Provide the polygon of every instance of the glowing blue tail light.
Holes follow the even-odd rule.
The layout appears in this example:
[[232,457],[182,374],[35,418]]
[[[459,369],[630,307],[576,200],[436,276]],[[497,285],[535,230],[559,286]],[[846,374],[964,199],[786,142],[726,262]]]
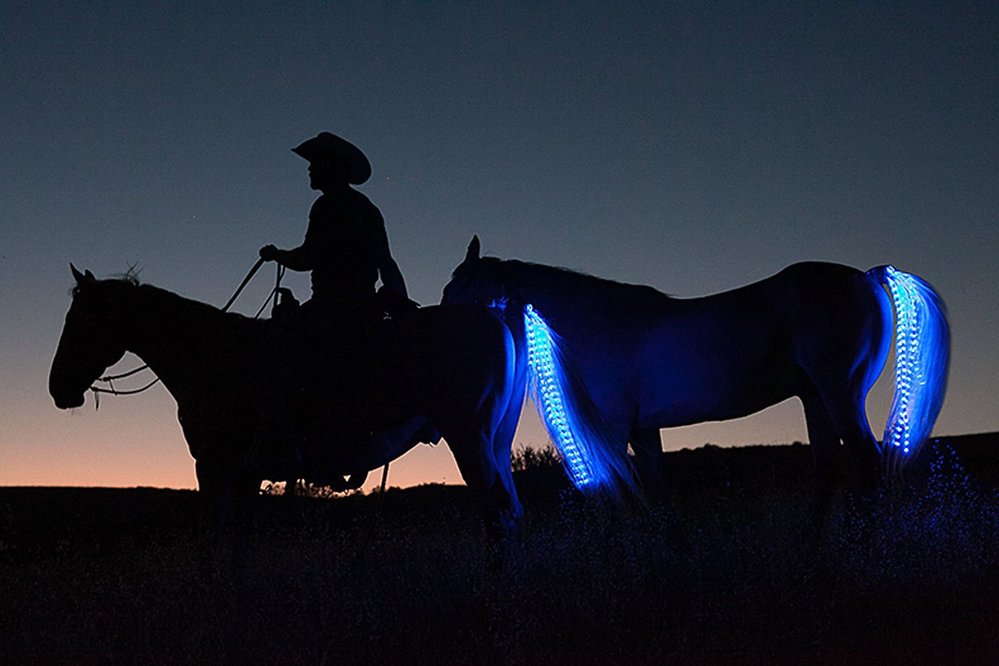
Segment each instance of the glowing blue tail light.
[[904,456],[908,456],[928,437],[942,404],[949,358],[949,334],[942,302],[929,285],[918,277],[898,270],[887,265],[884,269],[884,281],[890,292],[895,308],[895,386],[894,397],[884,436],[884,446],[889,454],[900,452]]
[[592,486],[597,480],[585,443],[576,437],[573,415],[562,390],[562,379],[557,356],[556,340],[544,319],[528,304],[524,312],[525,331],[527,341],[529,370],[532,376],[532,386],[536,404],[549,432],[563,457],[569,475],[576,487],[582,489]]
[[897,417],[887,433],[885,440],[889,446],[900,448],[906,454],[910,453],[911,443],[910,427],[913,381],[917,381],[919,341],[917,335],[919,323],[919,314],[918,305],[920,297],[910,277],[889,266],[886,270],[888,286],[895,304],[896,316],[896,361],[895,376],[896,398],[898,404]]

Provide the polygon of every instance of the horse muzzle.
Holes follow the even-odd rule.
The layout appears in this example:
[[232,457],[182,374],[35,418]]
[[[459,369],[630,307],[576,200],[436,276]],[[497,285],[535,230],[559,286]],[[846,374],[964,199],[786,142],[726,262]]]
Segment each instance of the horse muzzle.
[[80,407],[85,403],[85,396],[84,392],[61,393],[51,392],[55,406],[60,409],[72,409]]

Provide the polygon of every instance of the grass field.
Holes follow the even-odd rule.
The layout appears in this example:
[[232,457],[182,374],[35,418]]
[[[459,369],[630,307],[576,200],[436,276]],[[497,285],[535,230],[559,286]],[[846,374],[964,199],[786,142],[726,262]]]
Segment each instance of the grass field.
[[932,463],[906,494],[884,501],[871,513],[858,511],[843,490],[820,526],[810,518],[811,476],[808,446],[713,448],[666,454],[675,487],[676,520],[658,508],[624,510],[604,508],[569,491],[561,469],[536,461],[517,475],[527,513],[514,554],[501,572],[488,572],[488,546],[480,523],[470,512],[464,487],[432,486],[328,499],[261,496],[255,516],[246,574],[237,580],[202,574],[197,545],[197,495],[189,491],[32,488],[0,488],[0,661],[188,663],[238,659],[268,663],[801,663],[920,663],[928,660],[994,663],[999,653],[999,492],[999,440],[993,435],[941,441],[929,457]]

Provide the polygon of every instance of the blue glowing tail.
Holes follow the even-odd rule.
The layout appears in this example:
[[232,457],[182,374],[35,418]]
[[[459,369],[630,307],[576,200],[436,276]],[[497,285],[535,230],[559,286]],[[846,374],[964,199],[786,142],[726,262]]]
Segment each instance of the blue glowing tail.
[[943,301],[930,285],[919,277],[898,270],[891,266],[880,266],[867,272],[889,289],[895,308],[895,381],[894,396],[883,439],[883,451],[886,467],[890,472],[899,471],[905,463],[915,455],[922,444],[929,436],[942,406],[946,389],[949,361],[950,333]]
[[603,431],[605,427],[580,382],[567,368],[559,346],[559,338],[531,304],[524,309],[525,336],[527,341],[530,395],[549,434],[561,454],[566,471],[576,487],[583,491],[608,491],[619,498],[625,491],[636,492],[635,482],[624,450],[614,452]]

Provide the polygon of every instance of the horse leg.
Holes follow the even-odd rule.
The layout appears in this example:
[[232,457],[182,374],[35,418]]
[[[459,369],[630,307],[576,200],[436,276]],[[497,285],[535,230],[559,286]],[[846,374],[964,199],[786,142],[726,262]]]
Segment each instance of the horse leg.
[[824,520],[832,498],[838,463],[837,449],[840,443],[833,423],[819,395],[813,387],[809,387],[800,398],[802,402],[813,463],[813,470],[816,480],[816,491],[810,512],[815,525],[821,525]]
[[830,491],[835,481],[839,460],[837,449],[840,443],[840,438],[837,434],[836,428],[820,396],[813,388],[809,387],[800,398],[802,402],[813,463],[814,470],[820,489]]
[[673,544],[682,548],[687,546],[687,538],[673,500],[671,485],[668,481],[666,468],[662,450],[661,436],[658,427],[633,430],[629,438],[635,454],[635,463],[644,492],[661,513],[668,537]]
[[[476,498],[483,516],[488,537],[501,553],[508,547],[522,513],[522,508],[512,480],[509,458],[504,466],[497,463],[491,439],[480,432],[463,428],[450,428],[443,424],[441,431],[453,454],[464,481]],[[507,470],[506,475],[500,470]]]
[[218,562],[223,540],[232,507],[233,498],[227,492],[218,466],[202,459],[196,462],[196,475],[198,482],[199,530],[200,549],[203,573],[218,573]]
[[204,564],[212,563],[217,573],[223,552],[228,550],[231,570],[240,573],[244,567],[247,534],[249,530],[251,501],[259,493],[259,482],[239,473],[235,465],[214,462],[209,463],[202,460],[196,463],[196,473],[199,485],[202,543]]
[[641,484],[647,496],[656,501],[667,500],[669,493],[665,478],[661,438],[659,428],[645,428],[632,430],[629,439],[635,454],[635,464]]
[[855,388],[833,398],[823,392],[823,404],[836,434],[844,443],[849,453],[854,480],[862,498],[870,499],[874,497],[880,481],[880,459],[878,446],[867,420],[865,402],[866,392]]

